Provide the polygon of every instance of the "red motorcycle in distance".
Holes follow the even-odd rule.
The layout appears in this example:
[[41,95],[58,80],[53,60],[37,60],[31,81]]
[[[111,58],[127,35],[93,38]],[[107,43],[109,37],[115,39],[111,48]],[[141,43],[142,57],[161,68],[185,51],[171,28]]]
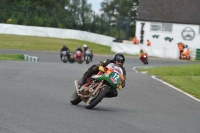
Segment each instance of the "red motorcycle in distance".
[[82,56],[83,58],[83,55],[81,51],[76,51],[75,54],[76,60],[78,63],[82,63],[83,61]]
[[146,52],[145,54],[143,54],[141,55],[141,59],[144,64],[148,64],[148,56]]

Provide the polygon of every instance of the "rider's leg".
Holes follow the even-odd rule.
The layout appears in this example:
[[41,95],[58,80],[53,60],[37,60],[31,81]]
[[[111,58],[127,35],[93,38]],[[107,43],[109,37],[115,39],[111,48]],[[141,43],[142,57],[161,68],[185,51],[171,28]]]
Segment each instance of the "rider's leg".
[[93,58],[93,54],[91,54],[90,59],[91,57],[91,62]]
[[85,51],[84,53],[84,61],[85,59]]
[[87,82],[87,79],[93,75],[98,73],[99,72],[98,67],[97,65],[94,65],[92,66],[85,72],[83,76],[78,82],[79,85],[81,86]]

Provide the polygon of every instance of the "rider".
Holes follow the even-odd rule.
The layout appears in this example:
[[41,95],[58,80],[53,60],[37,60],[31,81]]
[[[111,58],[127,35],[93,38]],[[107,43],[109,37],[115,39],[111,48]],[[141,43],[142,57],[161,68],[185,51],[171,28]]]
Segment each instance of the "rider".
[[85,44],[83,45],[84,55],[84,61],[85,59],[85,54],[87,47],[87,45]]
[[[78,83],[80,87],[86,83],[88,78],[95,74],[97,74],[101,68],[106,66],[110,63],[113,63],[117,65],[122,68],[123,72],[124,81],[121,83],[121,87],[120,89],[124,88],[125,87],[126,73],[125,69],[123,65],[125,61],[125,58],[123,54],[119,53],[118,53],[116,54],[115,54],[114,58],[110,60],[111,59],[107,59],[103,61],[100,61],[100,63],[93,65],[85,72],[83,76],[78,82]],[[118,94],[117,90],[112,90],[112,91],[110,90],[106,95],[106,97],[116,97]]]
[[60,51],[60,58],[62,61],[62,55],[63,57],[62,52],[63,51],[70,51],[68,47],[65,45],[64,44]]
[[87,47],[86,52],[85,50],[85,54],[89,54],[91,62],[93,58],[93,52],[91,48]]
[[83,51],[79,45],[75,52],[76,56],[76,60],[80,62],[81,61],[82,63],[82,55]]
[[142,49],[140,49],[139,55],[141,62],[142,60],[142,56],[141,58],[142,54],[146,54],[147,52]]
[[83,53],[83,51],[79,45],[77,49],[75,50],[78,51],[79,51]]

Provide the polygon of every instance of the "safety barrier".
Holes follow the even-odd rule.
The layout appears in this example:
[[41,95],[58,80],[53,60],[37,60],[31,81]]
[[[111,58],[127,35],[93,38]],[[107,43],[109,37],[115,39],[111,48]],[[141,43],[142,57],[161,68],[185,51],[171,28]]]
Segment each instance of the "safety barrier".
[[32,62],[38,62],[39,60],[39,58],[35,56],[31,56],[24,54],[21,55],[21,56],[25,61]]
[[190,49],[191,51],[191,60],[200,60],[200,49]]

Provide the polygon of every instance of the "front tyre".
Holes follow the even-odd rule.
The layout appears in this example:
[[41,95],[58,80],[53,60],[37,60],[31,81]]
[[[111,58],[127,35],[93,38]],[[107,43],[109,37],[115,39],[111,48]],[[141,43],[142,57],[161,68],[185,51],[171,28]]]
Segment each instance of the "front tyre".
[[147,59],[145,58],[144,57],[144,61],[143,61],[146,66],[147,63]]
[[100,89],[100,91],[96,97],[96,95],[94,96],[90,96],[90,98],[86,101],[85,108],[87,109],[91,109],[96,106],[100,101],[101,103],[101,101],[105,96],[109,90],[110,89],[106,86],[104,86],[104,87]]
[[70,100],[71,104],[75,105],[79,104],[82,100],[81,99],[77,94],[77,91],[75,91],[71,97]]

